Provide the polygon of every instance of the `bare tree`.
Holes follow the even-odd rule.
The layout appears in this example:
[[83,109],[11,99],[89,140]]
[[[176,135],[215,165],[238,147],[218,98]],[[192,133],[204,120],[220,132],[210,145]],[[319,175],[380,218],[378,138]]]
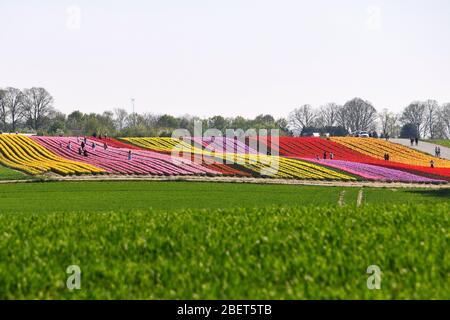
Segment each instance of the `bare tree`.
[[431,139],[436,138],[436,137],[438,133],[440,125],[439,110],[439,105],[437,101],[433,100],[428,100],[424,102],[426,115],[426,130]]
[[447,104],[443,104],[439,112],[439,116],[442,122],[443,126],[443,137],[449,139],[450,139],[450,103],[445,103]]
[[418,133],[420,137],[426,136],[426,107],[424,103],[419,101],[412,102],[408,107],[407,106],[404,110],[401,117],[402,124],[412,124],[415,126]]
[[115,109],[114,110],[115,120],[115,124],[118,131],[119,131],[123,130],[125,126],[125,122],[128,116],[128,114],[126,110],[121,108],[117,108]]
[[22,119],[24,115],[23,102],[23,94],[20,90],[16,88],[8,87],[4,98],[6,102],[6,106],[9,118],[12,131],[16,131],[17,125]]
[[339,106],[336,116],[336,121],[337,125],[344,128],[348,131],[349,129],[349,122],[348,118],[347,113],[348,110],[343,106]]
[[385,137],[389,136],[393,136],[397,133],[398,129],[398,115],[395,114],[391,112],[387,109],[385,107],[379,115],[381,126],[382,132]]
[[23,104],[27,119],[31,127],[35,130],[42,128],[43,122],[45,118],[49,115],[52,110],[53,106],[54,99],[46,89],[42,88],[33,87],[33,88],[24,90],[24,95]]
[[313,109],[310,105],[306,104],[296,109],[291,112],[288,119],[289,123],[293,130],[300,131],[305,127],[309,127],[313,125],[316,118],[316,114]]
[[373,105],[370,102],[362,100],[361,98],[354,98],[346,103],[341,110],[341,114],[339,118],[343,123],[345,128],[351,132],[363,130],[364,131],[370,130],[374,130],[377,118],[377,111]]
[[336,125],[337,123],[340,106],[335,103],[328,103],[320,107],[319,112],[317,118],[317,122],[319,127],[331,127]]
[[0,89],[0,131],[6,131],[7,129],[7,116],[8,112],[7,111],[6,94],[6,90]]

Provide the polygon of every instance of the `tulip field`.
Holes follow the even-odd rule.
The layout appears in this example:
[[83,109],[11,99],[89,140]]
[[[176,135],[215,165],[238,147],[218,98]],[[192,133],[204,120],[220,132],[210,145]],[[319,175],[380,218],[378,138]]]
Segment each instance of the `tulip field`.
[[[138,175],[161,176],[205,176],[218,177],[225,176],[309,180],[344,181],[369,181],[415,183],[446,183],[450,181],[450,160],[436,158],[404,146],[379,139],[346,137],[320,138],[298,138],[288,137],[249,139],[242,140],[220,137],[187,137],[182,139],[153,137],[143,138],[127,138],[119,139],[90,137],[86,138],[86,154],[82,153],[80,148],[85,138],[77,137],[54,137],[11,135],[0,135],[0,165],[35,177],[51,173],[64,176],[77,175]],[[387,152],[391,156],[389,161],[382,159]],[[435,167],[429,166],[432,160]],[[334,159],[329,159],[332,152]]]

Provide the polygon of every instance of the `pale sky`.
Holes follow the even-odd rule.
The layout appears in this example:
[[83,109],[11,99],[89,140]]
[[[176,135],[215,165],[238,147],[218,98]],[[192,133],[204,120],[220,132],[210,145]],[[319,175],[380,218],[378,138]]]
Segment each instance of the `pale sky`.
[[252,117],[262,113],[270,113],[277,117],[288,115],[289,111],[305,103],[317,106],[329,102],[343,103],[356,96],[369,100],[380,110],[385,107],[398,111],[413,100],[433,98],[441,102],[450,102],[450,1],[446,0],[371,0],[307,0],[162,0],[158,1],[64,0],[0,0],[0,87],[12,86],[22,88],[43,86],[55,97],[55,107],[66,113],[76,109],[86,112],[100,112],[118,107],[131,108],[130,98],[136,98],[136,111],[178,115],[189,114],[203,116],[215,115]]

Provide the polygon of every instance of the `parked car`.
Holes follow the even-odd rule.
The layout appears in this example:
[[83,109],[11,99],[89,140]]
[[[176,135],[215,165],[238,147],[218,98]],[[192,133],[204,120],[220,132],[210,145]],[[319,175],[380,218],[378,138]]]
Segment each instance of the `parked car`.
[[369,132],[365,131],[356,131],[352,133],[352,136],[357,137],[361,137],[366,138],[370,137],[370,136]]

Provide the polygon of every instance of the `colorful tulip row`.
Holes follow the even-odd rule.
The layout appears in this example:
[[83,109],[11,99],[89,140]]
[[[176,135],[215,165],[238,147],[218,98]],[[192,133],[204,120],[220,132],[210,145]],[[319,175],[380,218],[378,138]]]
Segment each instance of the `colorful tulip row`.
[[439,180],[441,179],[450,180],[450,168],[445,168],[439,167],[431,168],[429,163],[426,165],[421,165],[395,162],[391,160],[389,161],[382,160],[378,157],[373,157],[369,155],[358,152],[358,150],[354,150],[345,145],[338,143],[343,139],[352,139],[356,145],[367,143],[368,138],[332,138],[333,140],[318,138],[300,137],[302,138],[286,137],[278,137],[278,143],[269,140],[268,145],[268,149],[277,150],[281,156],[305,159],[314,159],[318,158],[322,159],[325,151],[328,159],[333,152],[334,160],[342,160],[370,164],[403,171]]
[[390,157],[390,161],[404,164],[422,166],[429,166],[431,161],[433,161],[436,168],[450,168],[450,160],[437,158],[399,144],[394,143],[380,139],[370,138],[340,137],[333,137],[332,140],[336,142],[360,153],[377,159],[384,159],[384,155],[387,153]]
[[[265,176],[275,178],[310,179],[327,180],[354,180],[355,178],[337,171],[304,161],[273,156],[269,156],[265,154],[257,154],[256,151],[246,146],[241,142],[225,138],[215,138],[214,141],[209,138],[194,138],[190,141],[183,141],[171,138],[127,138],[125,140],[145,148],[156,151],[168,153],[174,153],[181,152],[191,154],[194,158],[197,154],[207,158],[215,158],[217,162],[238,166],[244,169],[239,171],[250,171],[253,176]],[[235,152],[233,151],[240,151],[244,153]],[[232,150],[232,153],[226,152]]]
[[81,162],[68,160],[61,157],[38,144],[28,137],[21,135],[0,135],[0,163],[8,167],[22,171],[33,175],[42,174],[48,172],[53,172],[62,175],[87,174],[103,173],[104,172],[101,168]]

